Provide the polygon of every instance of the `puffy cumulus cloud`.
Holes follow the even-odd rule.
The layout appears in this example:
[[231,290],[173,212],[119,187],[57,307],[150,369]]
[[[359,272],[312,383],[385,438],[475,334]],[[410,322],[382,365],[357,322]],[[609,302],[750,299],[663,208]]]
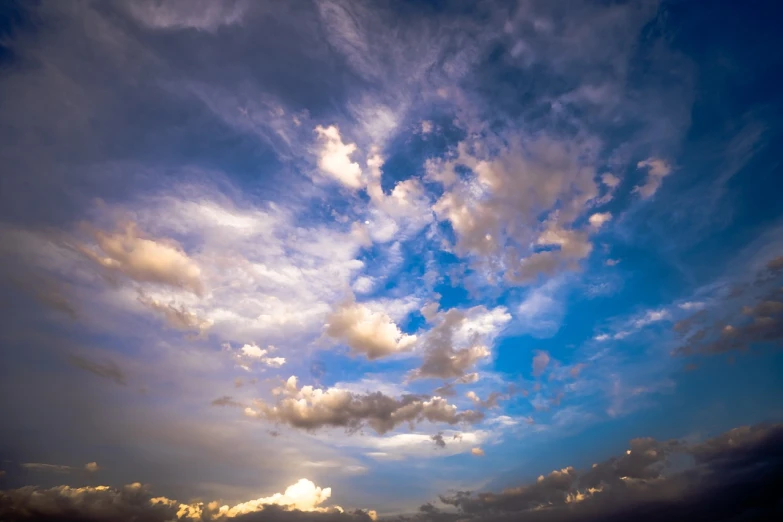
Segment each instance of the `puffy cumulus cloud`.
[[[234,355],[240,367],[249,368],[249,365],[260,364],[267,367],[278,368],[283,366],[286,362],[285,357],[270,357],[269,354],[276,349],[271,345],[265,349],[261,348],[254,343],[245,343],[238,350],[234,351]],[[230,343],[225,343],[223,349],[232,353],[233,349]]]
[[433,378],[449,379],[465,377],[479,362],[491,355],[490,345],[512,318],[504,307],[489,309],[483,306],[478,306],[463,310],[455,308],[431,314],[429,322],[435,325],[421,338],[425,353],[421,366],[410,374],[410,379]]
[[307,479],[301,479],[296,483],[290,486],[282,494],[277,493],[269,497],[263,497],[236,505],[232,507],[222,506],[218,512],[218,516],[233,517],[262,510],[267,505],[276,505],[303,511],[317,511],[325,509],[319,506],[331,497],[331,488],[322,488],[317,486],[311,481]]
[[182,304],[178,305],[174,302],[164,303],[154,298],[148,296],[142,293],[138,298],[140,303],[162,316],[165,320],[167,324],[176,329],[188,331],[196,331],[198,338],[204,338],[213,321],[201,318],[196,314],[188,309]]
[[118,489],[102,486],[73,488],[68,486],[61,486],[45,489],[32,486],[0,492],[0,519],[11,521],[76,520],[85,520],[106,521],[115,520],[164,521],[177,519],[176,510],[169,502],[153,502],[147,488],[137,482]]
[[653,196],[663,183],[663,178],[671,174],[672,170],[671,166],[663,160],[656,158],[649,158],[638,163],[636,168],[643,169],[647,169],[647,174],[645,182],[641,185],[636,186],[633,191],[640,194],[643,199],[647,199]]
[[478,447],[475,447],[471,449],[471,454],[475,456],[484,456],[485,454],[484,450],[482,448]]
[[403,395],[399,398],[390,397],[380,392],[357,393],[338,388],[321,389],[310,386],[297,387],[297,379],[293,375],[283,386],[275,390],[278,399],[275,404],[268,404],[261,400],[254,401],[253,405],[245,410],[245,415],[308,430],[315,430],[327,427],[342,427],[353,433],[366,425],[382,435],[405,423],[412,426],[423,421],[453,425],[461,423],[474,423],[483,419],[483,413],[471,410],[460,411],[441,397],[428,397],[416,395]]
[[720,521],[749,520],[772,520],[779,509],[780,495],[776,484],[783,475],[783,461],[779,449],[783,439],[783,424],[738,428],[703,442],[662,441],[646,438],[632,440],[629,448],[621,455],[596,464],[582,473],[570,467],[539,476],[535,481],[497,493],[460,491],[440,497],[441,503],[458,508],[456,512],[440,509],[431,504],[423,505],[418,514],[406,519],[426,522],[468,520],[479,522],[498,522],[512,520],[527,522],[578,522],[640,520],[644,522],[662,520],[713,520]]
[[321,506],[331,497],[331,488],[320,488],[308,479],[301,479],[281,493],[229,506],[216,501],[182,503],[170,498],[153,495],[148,486],[136,482],[120,488],[105,486],[88,486],[76,488],[63,486],[46,489],[30,486],[12,490],[0,491],[0,519],[10,522],[24,521],[87,520],[95,522],[117,522],[122,521],[155,522],[187,521],[202,522],[235,519],[239,521],[327,521],[332,522],[345,521],[368,522],[376,518],[375,512],[362,510],[346,511],[338,506],[328,507]]
[[200,295],[203,291],[200,267],[171,239],[154,239],[146,237],[140,232],[136,223],[128,222],[118,230],[111,232],[93,230],[95,245],[78,245],[78,249],[99,265],[113,272],[118,273],[136,281],[162,284],[186,289]]
[[[588,209],[588,205],[598,194],[594,168],[590,159],[592,145],[588,143],[571,143],[548,138],[534,138],[520,144],[513,140],[511,146],[494,147],[488,144],[461,142],[453,158],[442,160],[429,160],[426,166],[428,177],[444,186],[443,194],[433,207],[439,219],[449,222],[457,237],[456,249],[459,254],[470,256],[491,273],[503,272],[509,282],[527,282],[542,274],[551,274],[562,269],[575,269],[579,260],[589,255],[592,249],[587,230],[574,228],[574,223]],[[468,169],[471,174],[465,177],[459,174],[460,169]],[[486,152],[497,149],[496,153]]]
[[361,166],[350,158],[358,149],[355,143],[344,144],[338,126],[332,125],[325,128],[319,125],[314,129],[322,146],[319,152],[318,166],[322,171],[350,189],[360,189],[363,185]]
[[404,334],[387,313],[373,311],[363,304],[354,302],[352,299],[339,305],[326,319],[325,334],[334,339],[342,341],[353,351],[364,355],[370,360],[376,359],[411,350],[415,344],[417,339],[416,335]]

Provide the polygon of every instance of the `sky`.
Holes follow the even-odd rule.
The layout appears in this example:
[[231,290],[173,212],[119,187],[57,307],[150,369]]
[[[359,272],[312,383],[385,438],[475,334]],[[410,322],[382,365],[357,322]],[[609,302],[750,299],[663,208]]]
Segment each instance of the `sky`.
[[777,1],[573,0],[566,1],[330,0],[44,0],[0,2],[0,521],[146,521],[416,522],[688,520],[765,521],[783,513],[783,426],[783,170],[779,151],[783,138],[783,46],[778,28],[783,8]]

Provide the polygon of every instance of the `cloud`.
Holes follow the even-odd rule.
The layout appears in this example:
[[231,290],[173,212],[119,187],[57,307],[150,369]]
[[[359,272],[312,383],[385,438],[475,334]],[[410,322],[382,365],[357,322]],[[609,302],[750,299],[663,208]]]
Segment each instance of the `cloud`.
[[616,176],[610,173],[605,173],[601,175],[601,180],[603,184],[612,189],[616,188],[620,184],[621,180]]
[[651,310],[646,312],[643,316],[633,321],[632,325],[636,328],[642,328],[649,325],[660,321],[667,320],[671,317],[667,310]]
[[[499,153],[492,155],[481,153],[489,144],[461,142],[453,159],[427,161],[427,177],[443,185],[444,193],[433,207],[439,219],[448,222],[456,235],[456,249],[458,254],[469,256],[493,274],[503,267],[506,281],[523,283],[535,279],[539,274],[551,275],[560,270],[576,270],[578,261],[586,257],[592,250],[586,231],[573,228],[575,220],[587,210],[587,204],[598,195],[594,170],[584,149],[590,144],[540,137],[522,141],[516,136],[508,147],[501,146]],[[468,168],[472,175],[464,178],[456,174],[459,168]],[[539,251],[535,245],[549,249]],[[540,215],[547,216],[542,224]]]
[[36,471],[46,472],[61,473],[68,473],[74,469],[69,466],[61,465],[57,465],[42,463],[22,463],[21,466],[25,469]]
[[419,368],[410,373],[409,378],[413,379],[432,378],[450,379],[464,377],[482,360],[490,356],[490,344],[500,333],[511,318],[504,307],[498,307],[490,310],[483,306],[478,306],[465,310],[453,308],[447,311],[435,313],[430,322],[435,324],[422,338],[422,344],[425,352],[423,362]]
[[432,441],[434,442],[436,446],[440,448],[444,448],[446,447],[446,443],[443,437],[443,433],[442,432],[438,432],[437,434],[431,436]]
[[85,470],[92,473],[97,471],[100,469],[97,463],[95,462],[90,462],[85,465]]
[[225,395],[213,400],[211,403],[212,406],[218,406],[222,407],[226,406],[231,407],[245,407],[245,404],[235,400],[231,396]]
[[484,450],[479,447],[475,447],[471,449],[471,454],[475,456],[484,456],[485,454]]
[[301,511],[318,511],[324,508],[318,507],[331,497],[331,488],[320,488],[308,479],[300,479],[298,482],[288,487],[283,494],[277,493],[269,497],[263,497],[236,505],[230,508],[223,506],[218,512],[218,516],[223,516],[231,518],[244,514],[260,511],[267,505],[276,505]]
[[638,193],[644,199],[648,199],[655,194],[662,184],[663,178],[671,174],[672,170],[668,163],[660,159],[654,158],[648,158],[647,160],[641,161],[636,166],[640,169],[647,168],[647,177],[645,183],[634,187],[633,192]]
[[569,467],[561,470],[556,470],[545,476],[541,475],[535,483],[529,485],[507,489],[500,494],[484,493],[476,497],[465,494],[458,494],[452,497],[441,497],[442,502],[456,506],[464,513],[469,515],[485,511],[516,512],[531,510],[540,506],[551,504],[564,503],[568,493],[576,482],[577,474],[574,468]]
[[[258,363],[268,367],[277,368],[282,367],[286,362],[285,357],[268,357],[269,352],[274,350],[274,347],[270,345],[268,349],[262,349],[254,343],[245,343],[236,354],[237,359],[242,365]],[[231,345],[227,343],[224,348],[231,351]]]
[[363,354],[370,360],[376,359],[411,350],[417,341],[416,335],[404,334],[391,318],[383,312],[374,312],[364,305],[350,300],[339,305],[326,319],[325,334],[333,338],[345,342],[352,351]]
[[145,25],[155,29],[195,29],[213,32],[222,26],[240,23],[246,7],[244,0],[230,0],[217,4],[213,2],[201,0],[190,1],[176,0],[168,0],[161,2],[150,0],[133,1],[125,5],[132,15]]
[[[422,522],[469,520],[492,522],[515,520],[526,522],[585,522],[598,520],[615,521],[632,519],[644,522],[659,520],[766,520],[776,512],[779,497],[774,485],[776,480],[783,475],[783,464],[777,448],[783,439],[783,428],[780,424],[737,428],[705,442],[659,441],[649,438],[634,439],[624,454],[595,464],[584,472],[568,467],[541,476],[533,482],[505,489],[502,493],[461,491],[439,497],[444,504],[457,508],[457,513],[438,509],[431,504],[425,505],[413,519]],[[688,457],[694,458],[688,465]]]
[[433,434],[416,432],[412,433],[399,433],[387,435],[380,437],[341,437],[334,442],[344,447],[359,448],[365,450],[365,456],[381,462],[400,460],[407,458],[423,459],[428,458],[437,458],[470,453],[471,448],[493,439],[493,434],[484,430],[464,431],[444,430],[440,432],[446,445],[442,447],[437,446],[433,447],[433,435],[437,435],[437,432]]
[[515,330],[530,334],[539,337],[549,337],[557,333],[560,328],[564,313],[564,304],[565,298],[563,294],[564,282],[558,279],[552,279],[540,286],[529,290],[517,309],[514,326]]
[[75,366],[103,378],[113,381],[119,385],[127,385],[127,380],[125,374],[119,366],[111,360],[97,361],[90,360],[78,355],[70,355],[68,361]]
[[322,171],[350,189],[360,189],[363,185],[361,168],[358,163],[351,160],[351,155],[356,152],[357,146],[353,143],[347,144],[343,143],[338,127],[333,125],[326,128],[319,125],[315,129],[322,146],[319,152],[318,166]]
[[201,269],[173,240],[163,239],[155,240],[143,236],[134,222],[128,222],[119,230],[109,233],[99,230],[92,232],[98,249],[85,245],[79,245],[78,249],[99,265],[113,272],[120,273],[136,281],[156,283],[183,288],[200,295],[203,291],[203,284],[201,280]]
[[533,358],[533,362],[532,366],[533,370],[533,376],[537,377],[543,374],[550,361],[550,355],[545,351],[538,351]]
[[183,305],[178,305],[173,302],[166,304],[159,301],[142,293],[138,298],[139,302],[162,316],[171,327],[181,330],[198,332],[198,338],[204,338],[213,321],[201,318],[196,314],[190,311]]
[[133,483],[120,488],[105,486],[91,486],[79,487],[59,486],[48,489],[31,486],[0,492],[0,517],[10,522],[38,522],[60,520],[90,520],[96,522],[104,522],[132,520],[142,522],[199,521],[215,521],[234,519],[238,521],[280,521],[369,522],[376,514],[372,511],[346,511],[339,507],[325,507],[321,506],[331,497],[331,488],[320,488],[308,479],[301,479],[281,493],[237,504],[233,506],[223,505],[217,501],[183,503],[163,496],[154,496],[147,485]]
[[[683,309],[698,311],[674,324],[673,328],[685,341],[673,351],[673,355],[682,356],[714,355],[746,350],[758,345],[782,346],[783,342],[783,291],[777,284],[782,272],[777,269],[778,257],[767,262],[764,267],[755,274],[755,286],[762,291],[740,296],[728,295],[710,308],[702,307],[688,307]],[[736,302],[740,297],[745,302],[738,309]]]
[[246,409],[244,415],[307,430],[315,430],[328,427],[342,427],[353,433],[366,425],[381,435],[402,424],[414,425],[424,421],[453,425],[461,423],[475,423],[483,418],[483,413],[470,410],[460,411],[441,397],[429,397],[414,395],[403,395],[399,398],[390,397],[380,392],[356,393],[338,388],[321,389],[310,386],[297,387],[297,378],[292,376],[277,393],[280,397],[275,404],[270,405],[261,400],[254,401],[252,407]]
[[609,222],[612,218],[611,213],[607,212],[597,213],[590,215],[588,221],[591,226],[597,229],[601,228],[605,223]]

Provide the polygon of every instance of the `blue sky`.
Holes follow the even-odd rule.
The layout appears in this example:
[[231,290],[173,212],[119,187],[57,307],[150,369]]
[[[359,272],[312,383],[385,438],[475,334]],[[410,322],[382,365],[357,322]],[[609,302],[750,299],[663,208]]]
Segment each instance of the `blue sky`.
[[0,330],[0,413],[7,427],[0,436],[0,489],[70,487],[97,496],[135,482],[206,520],[258,513],[268,504],[320,514],[337,505],[389,517],[417,511],[423,505],[464,515],[476,507],[447,496],[457,491],[501,491],[555,470],[581,469],[623,452],[631,439],[703,441],[736,427],[779,422],[783,416],[783,242],[780,85],[783,57],[776,22],[783,13],[774,2],[601,2],[344,2],[329,0],[283,2],[140,1],[7,3],[0,11],[0,152],[4,163],[0,199],[2,326]]

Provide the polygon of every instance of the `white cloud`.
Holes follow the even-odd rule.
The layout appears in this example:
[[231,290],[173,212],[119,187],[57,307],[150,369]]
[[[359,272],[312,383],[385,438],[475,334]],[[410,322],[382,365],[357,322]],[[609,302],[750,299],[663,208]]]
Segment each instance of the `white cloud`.
[[647,199],[651,197],[655,194],[662,184],[663,178],[669,175],[672,171],[670,165],[661,159],[653,158],[649,158],[636,164],[638,169],[647,168],[647,177],[645,183],[635,187],[633,191],[639,193],[642,198]]
[[406,458],[434,458],[472,452],[471,449],[484,443],[491,439],[492,435],[488,431],[478,430],[469,432],[461,431],[443,430],[442,435],[446,447],[434,447],[432,439],[432,433],[402,433],[381,437],[341,438],[334,443],[344,446],[362,448],[366,449],[365,455],[376,460],[394,460]]
[[563,282],[557,279],[552,279],[540,287],[532,289],[526,294],[524,299],[517,308],[516,321],[514,327],[538,337],[545,337],[553,335],[558,331],[564,313],[562,300],[558,294]]
[[479,447],[475,447],[471,449],[471,454],[475,456],[484,456],[485,454],[484,450]]
[[605,223],[609,222],[612,218],[612,214],[608,212],[602,213],[596,213],[591,215],[588,220],[591,226],[597,229],[601,228]]
[[616,188],[620,184],[621,180],[616,176],[610,173],[605,173],[601,175],[601,180],[603,184],[612,189]]
[[[286,359],[282,357],[268,357],[267,354],[274,348],[270,346],[269,349],[262,349],[254,343],[250,343],[248,344],[244,344],[240,349],[241,355],[240,357],[251,361],[260,363],[266,366],[279,368],[286,363]],[[244,364],[240,366],[249,370],[248,366]],[[228,345],[228,349],[231,350],[230,345]]]
[[374,148],[367,160],[368,172],[367,192],[371,200],[372,205],[369,211],[369,224],[370,234],[374,241],[381,243],[386,243],[399,236],[406,238],[412,236],[433,221],[433,213],[430,207],[431,203],[418,179],[410,179],[398,182],[389,194],[384,193],[381,182],[384,160],[377,148]]
[[341,304],[326,318],[325,333],[331,338],[345,342],[354,352],[361,353],[371,360],[388,356],[398,353],[411,350],[416,342],[417,336],[403,333],[388,315],[382,312],[374,312],[364,305],[352,300]]
[[661,310],[651,310],[647,312],[641,317],[633,321],[633,326],[637,328],[641,328],[653,323],[668,319],[671,317],[668,311],[663,309]]
[[427,120],[425,120],[421,122],[421,133],[424,134],[428,134],[432,132],[434,127],[432,122]]
[[356,152],[357,146],[353,143],[347,144],[343,143],[338,127],[334,125],[325,128],[319,125],[315,129],[323,148],[319,152],[318,166],[321,170],[345,186],[352,189],[359,189],[363,186],[361,168],[359,164],[351,160],[351,155]]
[[78,245],[79,250],[99,265],[107,269],[124,275],[136,281],[164,284],[183,288],[199,294],[203,291],[201,268],[171,239],[151,239],[140,232],[136,223],[128,222],[119,230],[109,233],[99,230],[93,231],[96,246]]
[[331,497],[331,488],[322,488],[317,486],[311,481],[307,479],[302,479],[287,488],[283,494],[277,493],[268,497],[264,497],[238,504],[232,507],[221,506],[217,516],[234,517],[263,510],[265,505],[276,505],[303,511],[320,511],[325,508],[319,507]]
[[367,276],[361,276],[356,279],[352,285],[352,290],[359,294],[366,294],[372,292],[375,285],[375,278]]
[[172,301],[167,304],[146,295],[142,293],[138,299],[139,302],[154,311],[162,315],[168,324],[174,328],[187,331],[189,330],[199,332],[197,337],[203,338],[212,324],[212,321],[198,317],[198,315],[186,309],[184,305],[178,305]]

